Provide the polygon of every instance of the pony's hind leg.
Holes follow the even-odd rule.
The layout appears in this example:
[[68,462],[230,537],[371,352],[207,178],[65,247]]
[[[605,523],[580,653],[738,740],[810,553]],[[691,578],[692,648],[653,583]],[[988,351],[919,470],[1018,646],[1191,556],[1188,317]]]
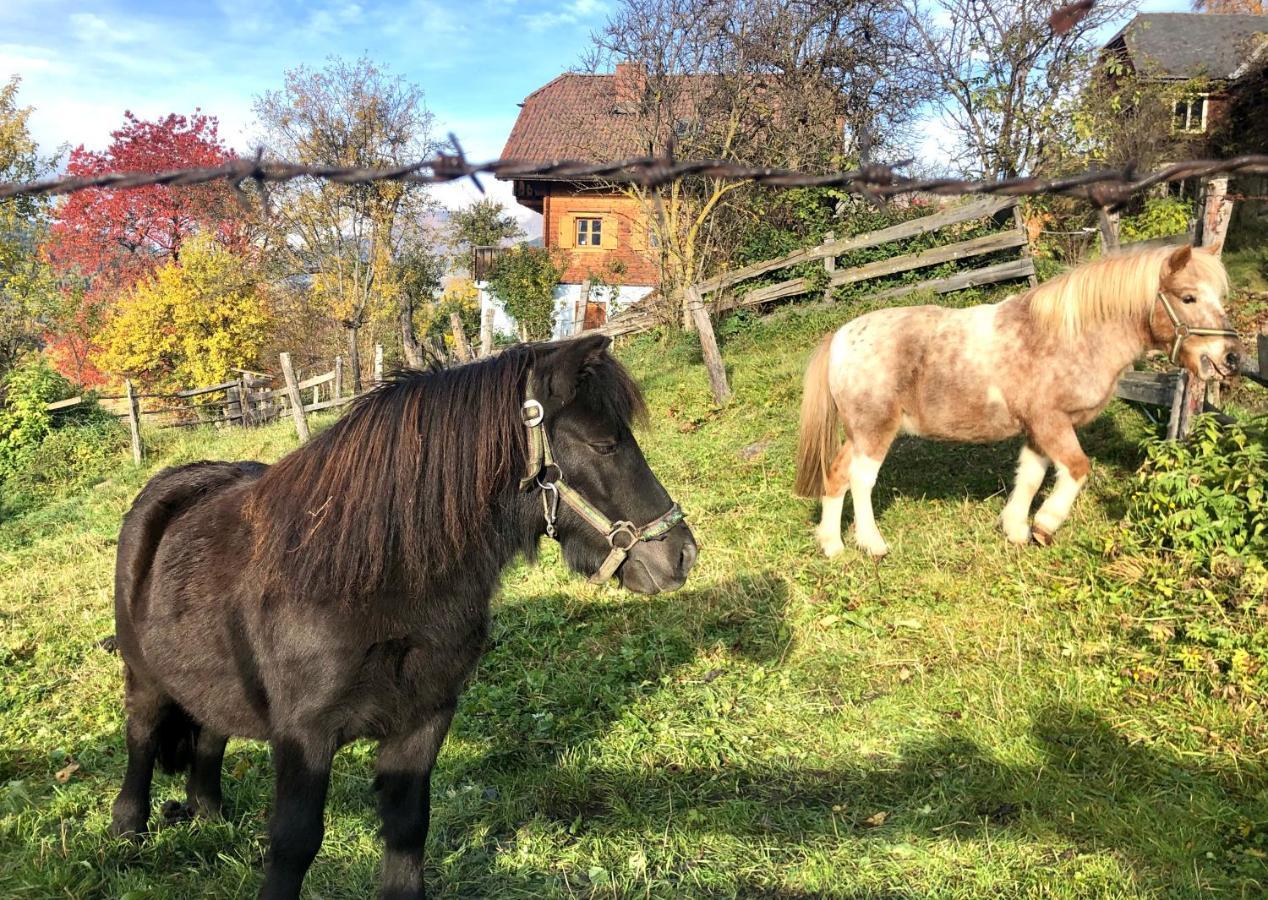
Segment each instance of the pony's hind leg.
[[1040,544],[1047,545],[1052,542],[1053,536],[1065,521],[1090,472],[1090,464],[1079,443],[1072,424],[1067,421],[1035,432],[1033,436],[1039,447],[1053,460],[1056,471],[1056,479],[1054,487],[1034,517],[1033,538]]
[[1000,524],[1008,540],[1014,544],[1023,545],[1029,544],[1032,535],[1029,520],[1031,505],[1044,480],[1050,460],[1028,443],[1021,448],[1014,487],[1001,513]]
[[851,456],[851,442],[847,439],[840,448],[832,464],[824,485],[824,493],[821,499],[821,520],[815,531],[817,542],[827,557],[833,558],[845,550],[841,535],[841,527],[844,496],[850,487],[849,476]]
[[125,667],[125,695],[126,717],[125,731],[127,762],[123,784],[112,808],[111,833],[118,837],[137,838],[146,831],[150,812],[153,771],[159,749],[163,721],[171,706],[171,701],[159,690],[135,675],[131,667]]
[[851,429],[854,439],[854,447],[849,468],[850,490],[853,498],[855,535],[856,543],[873,558],[881,558],[890,551],[876,524],[871,497],[878,473],[897,430],[896,423],[885,431],[872,433],[865,436],[861,430]]
[[190,813],[210,819],[219,819],[222,814],[222,799],[221,782],[223,759],[227,742],[227,736],[203,727],[199,733],[195,744],[193,760],[187,782],[187,803]]

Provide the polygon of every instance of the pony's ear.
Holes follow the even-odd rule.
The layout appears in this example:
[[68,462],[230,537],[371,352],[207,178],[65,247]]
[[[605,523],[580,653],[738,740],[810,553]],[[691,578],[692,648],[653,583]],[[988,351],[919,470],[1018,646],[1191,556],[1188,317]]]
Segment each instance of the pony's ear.
[[1185,245],[1175,250],[1169,257],[1167,261],[1167,271],[1170,273],[1175,273],[1185,268],[1191,260],[1193,248],[1191,245]]
[[596,334],[559,342],[548,347],[547,351],[538,361],[540,383],[547,399],[561,407],[571,401],[576,394],[578,382],[585,368],[605,353],[612,342],[608,335]]

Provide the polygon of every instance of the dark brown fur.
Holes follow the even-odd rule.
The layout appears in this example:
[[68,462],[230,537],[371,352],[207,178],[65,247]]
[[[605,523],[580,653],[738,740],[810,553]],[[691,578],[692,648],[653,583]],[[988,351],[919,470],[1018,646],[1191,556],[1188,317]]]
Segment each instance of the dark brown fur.
[[[382,896],[400,900],[421,897],[430,772],[462,689],[484,646],[491,597],[504,567],[517,554],[532,556],[545,529],[539,488],[520,490],[528,455],[520,408],[531,376],[561,469],[612,520],[652,521],[672,503],[644,460],[629,427],[644,409],[636,386],[606,351],[607,339],[513,348],[490,360],[452,370],[404,373],[358,402],[342,420],[271,468],[255,463],[199,463],[161,472],[143,488],[121,529],[116,576],[116,627],[126,680],[128,769],[114,812],[113,831],[133,835],[145,830],[154,762],[174,770],[189,768],[188,801],[194,812],[215,816],[220,808],[220,767],[227,735],[267,739],[273,747],[277,785],[263,898],[294,898],[321,841],[322,811],[332,756],[339,746],[360,736],[379,740],[378,786],[385,844]],[[627,588],[647,592],[681,586],[696,555],[690,532],[681,524],[659,539],[637,545],[616,575]],[[608,551],[607,540],[565,509],[558,523],[564,558],[577,571],[593,573]]]

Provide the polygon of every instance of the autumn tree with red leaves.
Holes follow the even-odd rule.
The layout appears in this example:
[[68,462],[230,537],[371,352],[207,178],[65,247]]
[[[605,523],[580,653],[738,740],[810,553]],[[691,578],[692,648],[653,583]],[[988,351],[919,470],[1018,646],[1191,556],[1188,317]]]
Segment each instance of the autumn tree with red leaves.
[[[211,233],[231,247],[244,241],[240,210],[227,186],[218,182],[205,185],[177,187],[155,186],[124,190],[87,190],[71,194],[58,209],[46,253],[63,282],[66,307],[61,333],[51,339],[49,348],[63,374],[82,384],[95,384],[105,380],[92,364],[96,336],[116,298],[170,260],[178,263],[182,245],[194,234]],[[181,168],[221,165],[235,156],[219,138],[217,119],[197,112],[190,116],[171,114],[154,121],[145,121],[127,111],[123,127],[113,132],[110,146],[102,153],[79,146],[69,156],[67,175],[86,177],[122,171],[158,172]]]

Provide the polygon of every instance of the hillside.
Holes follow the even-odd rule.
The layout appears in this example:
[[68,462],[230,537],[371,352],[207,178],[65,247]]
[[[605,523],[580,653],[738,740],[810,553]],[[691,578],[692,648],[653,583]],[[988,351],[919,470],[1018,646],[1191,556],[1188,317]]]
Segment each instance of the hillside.
[[[507,572],[490,650],[464,699],[434,780],[429,882],[436,896],[1054,897],[1259,896],[1268,886],[1268,731],[1260,704],[1201,677],[1175,675],[1137,635],[1146,617],[1131,591],[1106,587],[1107,548],[1113,546],[1148,422],[1118,402],[1083,433],[1094,467],[1090,484],[1053,548],[1016,551],[995,530],[1017,446],[963,447],[901,439],[882,471],[875,496],[879,521],[894,551],[878,566],[853,549],[834,562],[820,557],[812,540],[814,505],[790,496],[801,370],[818,337],[859,308],[791,309],[764,321],[734,318],[722,331],[736,401],[716,413],[690,340],[666,346],[647,336],[619,349],[649,396],[653,427],[639,438],[655,471],[688,513],[702,556],[685,591],[646,599],[568,576],[551,545],[538,567]],[[288,424],[255,431],[154,436],[159,450],[142,473],[124,461],[94,488],[0,525],[0,896],[13,897],[232,898],[257,890],[271,790],[268,750],[260,744],[232,741],[225,762],[226,822],[163,825],[138,848],[105,837],[123,766],[120,662],[95,644],[112,630],[111,571],[117,522],[145,478],[158,467],[205,457],[275,459],[294,445]],[[308,878],[308,897],[364,898],[378,865],[370,745],[354,744],[336,758],[324,847]],[[156,807],[184,795],[176,778],[157,778]]]

